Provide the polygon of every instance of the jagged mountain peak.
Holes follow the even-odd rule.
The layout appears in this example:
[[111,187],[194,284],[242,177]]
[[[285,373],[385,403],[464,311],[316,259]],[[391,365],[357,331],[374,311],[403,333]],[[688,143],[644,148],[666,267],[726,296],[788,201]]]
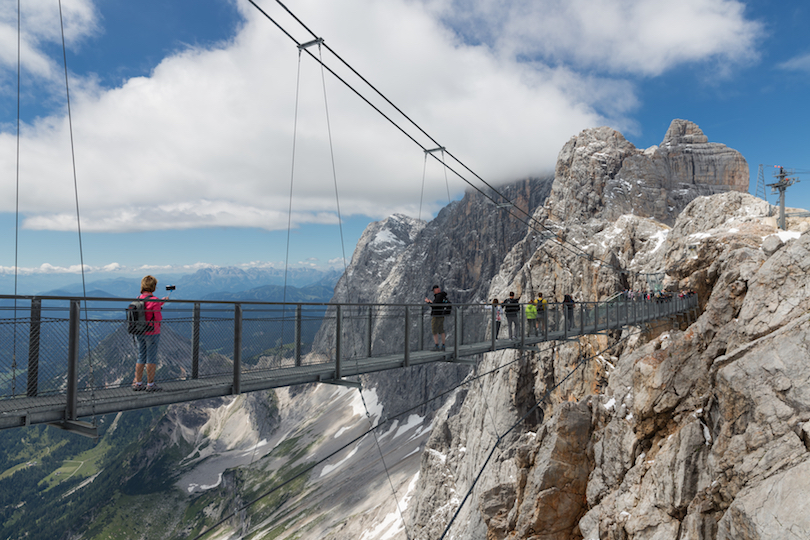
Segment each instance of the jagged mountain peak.
[[708,138],[697,124],[688,120],[678,119],[674,119],[671,123],[661,144],[662,147],[667,146],[685,144],[696,144],[708,143]]
[[733,190],[747,192],[749,180],[748,164],[740,153],[720,143],[710,143],[697,124],[684,120],[673,120],[660,147],[654,147],[643,151],[638,149],[618,132],[608,127],[602,127],[585,130],[568,141],[559,154],[555,172],[555,178],[548,204],[550,216],[564,222],[583,222],[595,217],[613,220],[624,214],[634,214],[645,217],[651,217],[671,226],[680,212],[696,197]]

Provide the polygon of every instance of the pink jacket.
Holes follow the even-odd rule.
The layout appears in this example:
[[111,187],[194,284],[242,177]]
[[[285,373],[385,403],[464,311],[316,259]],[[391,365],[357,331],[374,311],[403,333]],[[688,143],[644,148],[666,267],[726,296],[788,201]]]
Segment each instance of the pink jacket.
[[[152,330],[144,333],[144,335],[153,335],[160,334],[161,328],[162,314],[161,310],[164,302],[158,301],[147,301],[145,303],[146,317],[148,321],[153,321]],[[142,293],[139,298],[151,298],[158,299],[152,293]]]

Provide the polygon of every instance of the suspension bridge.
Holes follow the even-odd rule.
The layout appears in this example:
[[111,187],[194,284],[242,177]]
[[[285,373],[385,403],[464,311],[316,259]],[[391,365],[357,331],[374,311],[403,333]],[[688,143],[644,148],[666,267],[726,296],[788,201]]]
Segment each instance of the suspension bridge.
[[124,308],[130,300],[111,298],[87,298],[0,295],[0,429],[46,423],[89,436],[96,436],[96,425],[80,420],[106,414],[308,383],[326,383],[360,386],[347,377],[438,362],[474,364],[481,354],[507,349],[532,350],[541,342],[565,340],[667,320],[691,322],[698,312],[697,296],[676,297],[664,300],[630,300],[621,296],[606,302],[552,303],[539,312],[536,325],[527,320],[523,308],[517,318],[518,332],[514,339],[504,339],[505,327],[495,336],[495,311],[485,304],[453,304],[452,313],[445,318],[446,350],[435,350],[430,330],[430,309],[422,304],[322,304],[168,300],[164,306],[158,361],[159,392],[132,392],[131,385],[137,351],[126,329]]

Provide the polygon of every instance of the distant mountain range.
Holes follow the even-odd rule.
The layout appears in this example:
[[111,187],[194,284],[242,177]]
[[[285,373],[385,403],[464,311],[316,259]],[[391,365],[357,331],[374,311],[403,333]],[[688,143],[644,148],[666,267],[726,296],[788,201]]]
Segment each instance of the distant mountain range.
[[[192,274],[156,274],[159,280],[158,296],[165,295],[165,285],[175,285],[176,289],[170,296],[175,299],[202,299],[280,301],[284,298],[285,270],[272,268],[254,268],[246,270],[234,267],[215,267],[202,269]],[[331,298],[333,289],[342,272],[333,269],[324,271],[310,268],[293,268],[286,271],[287,301],[309,301],[314,302],[327,301]],[[82,295],[82,285],[75,275],[57,275],[19,276],[17,289],[19,294],[71,296]],[[140,275],[88,280],[86,285],[88,297],[117,297],[128,298],[138,294]],[[0,279],[0,293],[14,294],[13,276],[3,275]],[[293,292],[307,287],[306,292]]]

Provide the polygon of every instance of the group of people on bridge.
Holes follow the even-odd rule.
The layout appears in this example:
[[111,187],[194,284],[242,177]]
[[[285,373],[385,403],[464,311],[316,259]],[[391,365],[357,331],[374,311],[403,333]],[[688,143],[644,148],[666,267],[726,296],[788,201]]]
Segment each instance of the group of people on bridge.
[[[502,321],[506,318],[509,340],[518,339],[519,333],[519,320],[521,308],[520,297],[510,290],[509,297],[501,302],[497,298],[493,299],[488,309],[495,310],[494,318],[495,318],[494,334],[496,338],[499,334]],[[539,336],[546,331],[548,301],[540,291],[536,297],[523,305],[527,325],[526,336]],[[570,329],[574,319],[573,315],[575,302],[571,294],[564,294],[563,303],[567,312],[568,328]]]
[[[649,291],[626,289],[622,294],[624,298],[630,301],[653,301],[662,302],[671,300],[674,296],[675,293],[663,290]],[[678,297],[681,299],[687,298],[692,296],[696,293],[691,290],[683,290],[678,293]]]

